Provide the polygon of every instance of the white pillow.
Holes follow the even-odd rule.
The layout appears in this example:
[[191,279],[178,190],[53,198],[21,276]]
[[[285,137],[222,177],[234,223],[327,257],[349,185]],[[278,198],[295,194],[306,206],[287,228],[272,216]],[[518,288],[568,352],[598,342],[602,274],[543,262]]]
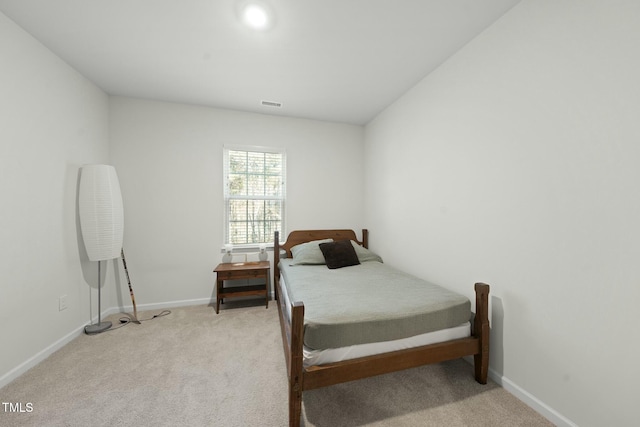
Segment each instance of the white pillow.
[[291,265],[319,265],[326,264],[323,254],[318,245],[322,243],[333,242],[333,239],[329,238],[329,239],[316,240],[300,244],[292,247],[291,251],[293,258]]
[[382,258],[377,254],[370,250],[361,246],[357,243],[355,241],[351,240],[352,245],[354,248],[358,257],[358,259],[361,263],[368,261],[377,261],[381,263],[383,262]]

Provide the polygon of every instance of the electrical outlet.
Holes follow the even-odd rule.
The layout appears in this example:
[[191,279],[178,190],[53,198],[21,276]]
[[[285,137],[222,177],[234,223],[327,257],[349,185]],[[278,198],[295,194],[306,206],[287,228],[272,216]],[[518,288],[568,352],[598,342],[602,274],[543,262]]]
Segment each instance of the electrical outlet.
[[62,311],[67,309],[68,308],[67,301],[67,295],[64,295],[59,297],[59,311]]

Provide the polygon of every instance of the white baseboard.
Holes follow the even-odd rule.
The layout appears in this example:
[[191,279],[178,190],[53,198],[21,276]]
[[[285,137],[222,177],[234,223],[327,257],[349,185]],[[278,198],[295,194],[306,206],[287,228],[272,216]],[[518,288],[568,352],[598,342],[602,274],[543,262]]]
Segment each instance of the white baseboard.
[[489,371],[489,377],[495,382],[501,386],[507,391],[539,413],[556,426],[561,427],[577,427],[577,425],[537,398],[507,378],[499,374],[490,368]]
[[[199,299],[183,300],[160,303],[155,303],[136,305],[137,311],[143,311],[156,310],[179,307],[198,305],[214,304],[216,299],[206,298],[201,298]],[[117,307],[112,307],[109,314],[113,314],[123,312],[127,312],[129,313],[133,311],[133,305],[127,305],[129,306]]]
[[[210,304],[214,306],[216,301],[215,299],[207,298],[199,298],[201,299],[184,300],[161,303],[156,303],[136,305],[136,309],[139,311],[166,309],[174,307],[180,307],[198,305],[205,305]],[[129,305],[121,307],[112,307],[107,315],[123,312],[131,313],[133,310],[133,305]],[[269,297],[272,302],[275,297],[273,292],[270,292]],[[249,297],[252,298],[256,297]]]

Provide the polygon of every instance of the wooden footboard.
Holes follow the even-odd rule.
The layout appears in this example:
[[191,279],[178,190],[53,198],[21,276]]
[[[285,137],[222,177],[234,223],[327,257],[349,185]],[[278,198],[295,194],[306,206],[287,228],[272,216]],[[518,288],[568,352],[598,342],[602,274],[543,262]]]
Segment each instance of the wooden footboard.
[[[303,339],[304,305],[300,302],[292,302],[288,308],[286,305],[286,300],[283,296],[286,291],[282,288],[279,271],[277,264],[279,261],[279,234],[276,230],[274,244],[274,281],[275,297],[277,302],[281,328],[281,332],[288,377],[289,425],[293,427],[299,426],[301,414],[302,395],[303,387]],[[288,315],[290,309],[291,316]]]
[[489,311],[488,302],[488,297],[490,289],[489,284],[479,283],[475,283],[476,303],[476,312],[474,322],[474,327],[473,336],[478,342],[478,351],[474,353],[474,357],[475,377],[476,381],[482,384],[487,384],[490,348],[490,327],[488,315]]
[[288,376],[289,426],[299,426],[301,411],[303,384],[303,333],[304,307],[302,303],[295,303],[291,304],[291,319],[287,319],[287,308],[283,297],[278,302],[278,308],[282,333],[282,337]]
[[[274,245],[274,280],[275,296],[278,301],[278,306],[289,385],[289,426],[296,427],[300,425],[303,391],[424,365],[474,355],[475,380],[486,385],[489,360],[489,332],[488,303],[489,285],[482,283],[475,283],[476,303],[476,310],[471,337],[344,361],[304,368],[303,361],[304,307],[303,302],[292,302],[288,308],[285,304],[284,291],[280,282],[280,274],[278,266],[280,246],[278,233],[276,231]],[[324,236],[320,231],[305,232],[310,234],[310,241]],[[363,243],[367,240],[366,230],[363,230]],[[291,246],[291,242],[287,241],[287,252]],[[342,232],[345,230],[329,230],[329,232]]]

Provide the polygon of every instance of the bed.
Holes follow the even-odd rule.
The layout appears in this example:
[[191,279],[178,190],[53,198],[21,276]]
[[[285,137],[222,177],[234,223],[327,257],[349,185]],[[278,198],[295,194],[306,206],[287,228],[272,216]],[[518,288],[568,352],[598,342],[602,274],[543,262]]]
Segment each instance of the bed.
[[368,230],[362,230],[362,240],[358,240],[354,230],[335,229],[331,230],[304,230],[291,232],[284,243],[280,242],[279,231],[274,234],[274,289],[278,307],[289,386],[289,426],[300,426],[303,391],[466,356],[474,356],[475,381],[486,385],[489,356],[488,284],[475,283],[475,314],[472,313],[470,300],[464,297],[384,265],[375,253],[368,251]]

